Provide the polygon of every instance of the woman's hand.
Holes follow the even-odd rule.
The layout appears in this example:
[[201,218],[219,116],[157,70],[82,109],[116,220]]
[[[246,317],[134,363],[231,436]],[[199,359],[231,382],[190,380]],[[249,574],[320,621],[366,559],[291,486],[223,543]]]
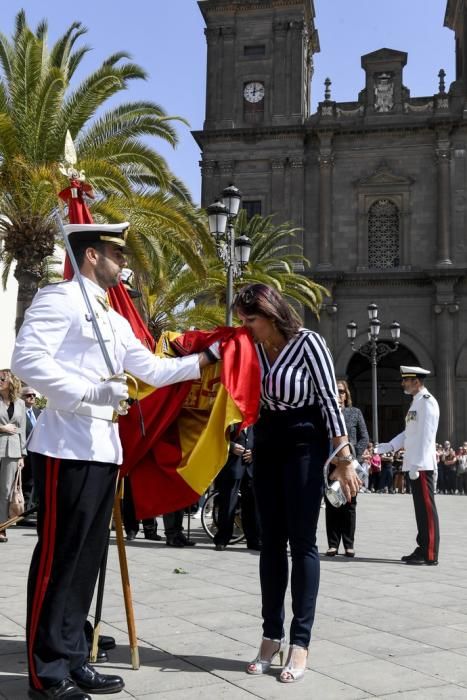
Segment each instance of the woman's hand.
[[2,430],[2,432],[11,435],[16,434],[18,431],[18,427],[11,423],[1,426]]
[[332,480],[338,480],[340,483],[345,496],[348,502],[350,502],[352,497],[356,496],[362,484],[356,473],[352,463],[340,462],[335,467],[328,477]]
[[24,458],[20,458],[18,461],[18,467],[19,469],[23,469],[24,467]]
[[241,456],[245,453],[245,448],[241,445],[237,443],[232,443],[231,446],[232,452],[237,456]]

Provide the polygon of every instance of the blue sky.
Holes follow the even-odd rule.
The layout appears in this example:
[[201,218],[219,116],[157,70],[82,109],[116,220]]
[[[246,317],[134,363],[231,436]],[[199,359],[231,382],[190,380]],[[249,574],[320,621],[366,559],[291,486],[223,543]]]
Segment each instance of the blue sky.
[[[96,0],[84,4],[54,0],[0,0],[0,26],[3,33],[10,35],[14,26],[14,16],[23,7],[33,28],[41,18],[47,18],[52,42],[76,19],[90,29],[85,40],[94,50],[85,57],[83,75],[91,71],[108,55],[118,50],[126,50],[150,75],[146,82],[134,82],[124,99],[151,99],[163,106],[168,113],[186,117],[194,130],[202,128],[205,102],[205,65],[206,55],[203,20],[195,0],[134,0],[130,3],[119,0]],[[454,78],[454,34],[443,26],[446,0],[315,0],[316,24],[320,35],[321,53],[315,56],[315,73],[312,86],[312,110],[323,97],[323,82],[328,75],[332,81],[332,98],[338,101],[354,100],[363,86],[364,75],[360,65],[360,55],[385,47],[406,51],[409,55],[403,79],[413,96],[431,95],[437,91],[439,69],[443,67],[447,74],[447,87]],[[186,183],[197,202],[200,195],[199,151],[187,127],[179,126],[180,143],[175,151],[161,143],[157,143],[158,150],[165,156],[174,172]]]

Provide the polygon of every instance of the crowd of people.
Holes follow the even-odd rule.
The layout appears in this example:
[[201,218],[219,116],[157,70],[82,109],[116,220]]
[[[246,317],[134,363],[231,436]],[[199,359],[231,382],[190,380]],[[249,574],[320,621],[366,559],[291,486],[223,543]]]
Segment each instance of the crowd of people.
[[[375,453],[373,443],[370,442],[361,455],[360,461],[363,471],[361,493],[370,493],[411,494],[411,481],[407,474],[402,471],[404,448],[379,455]],[[436,445],[436,457],[437,467],[435,472],[436,494],[467,495],[467,440],[455,450],[449,441]]]

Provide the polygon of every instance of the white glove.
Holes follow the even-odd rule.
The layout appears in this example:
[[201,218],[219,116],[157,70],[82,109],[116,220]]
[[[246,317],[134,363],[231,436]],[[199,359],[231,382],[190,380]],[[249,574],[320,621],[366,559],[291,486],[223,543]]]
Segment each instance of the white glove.
[[218,361],[221,358],[220,351],[219,341],[215,341],[212,345],[208,346],[211,353],[215,356]]
[[419,478],[419,471],[417,470],[410,470],[409,473],[409,477],[411,480],[415,480]]
[[128,405],[126,402],[129,396],[126,375],[119,375],[103,381],[99,384],[90,384],[83,398],[83,401],[94,405],[103,406],[110,406],[120,415],[125,415],[128,411]]
[[392,452],[395,450],[390,442],[386,443],[381,443],[377,444],[374,448],[374,453],[377,454],[383,454],[388,452]]
[[214,363],[220,360],[220,354],[219,341],[216,341],[203,351],[209,363]]

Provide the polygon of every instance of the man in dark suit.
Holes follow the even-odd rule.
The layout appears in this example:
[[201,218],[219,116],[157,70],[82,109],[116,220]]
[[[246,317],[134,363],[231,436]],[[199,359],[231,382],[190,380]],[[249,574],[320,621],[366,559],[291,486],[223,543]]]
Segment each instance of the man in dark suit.
[[[26,411],[26,439],[27,441],[35,425],[38,417],[40,413],[40,409],[36,407],[37,392],[31,386],[26,386],[22,388],[21,397],[25,403]],[[27,454],[24,461],[24,466],[22,474],[22,484],[26,510],[34,505],[33,478],[30,459]]]
[[218,514],[217,521],[218,529],[214,537],[215,549],[220,552],[225,549],[229,542],[233,533],[235,514],[239,491],[241,491],[242,526],[247,542],[247,549],[260,550],[260,543],[259,530],[253,488],[253,458],[252,454],[253,440],[253,429],[250,427],[239,432],[234,426],[231,430],[231,438],[228,461],[216,479],[215,485],[219,493],[217,498]]

